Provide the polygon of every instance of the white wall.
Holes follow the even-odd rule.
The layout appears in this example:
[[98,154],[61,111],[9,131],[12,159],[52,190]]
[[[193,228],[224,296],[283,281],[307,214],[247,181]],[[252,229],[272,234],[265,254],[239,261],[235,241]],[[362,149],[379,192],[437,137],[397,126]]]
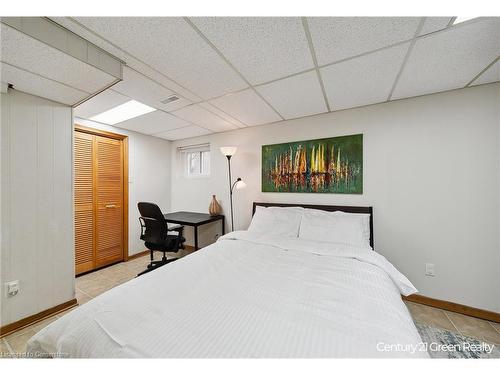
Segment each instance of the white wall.
[[170,212],[170,170],[171,142],[163,139],[125,130],[117,127],[109,126],[78,118],[75,118],[75,123],[90,127],[126,135],[128,136],[129,144],[129,255],[133,255],[146,249],[143,242],[139,239],[140,233],[140,228],[138,218],[139,215],[137,207],[137,203],[141,201],[146,201],[153,202],[159,205],[163,212]]
[[[476,87],[320,115],[265,126],[249,128],[174,142],[172,149],[172,210],[189,210],[206,212],[212,193],[221,198],[223,207],[228,207],[227,167],[225,158],[218,150],[220,146],[239,146],[232,163],[234,177],[241,176],[247,183],[247,189],[235,192],[235,228],[246,229],[250,221],[252,201],[352,205],[370,205],[374,207],[374,237],[376,250],[385,256],[413,282],[423,295],[500,312],[499,185],[500,172],[499,159],[499,123],[500,83]],[[273,193],[261,193],[261,145],[352,134],[364,133],[364,195]],[[210,141],[212,151],[211,177],[196,180],[184,178],[175,147]],[[430,277],[424,275],[426,262],[435,263],[437,276]],[[212,242],[216,228],[205,228],[202,237],[205,243]]]
[[[74,240],[72,172],[72,111],[70,107],[16,91],[10,90],[8,94],[1,94],[1,258],[1,313],[0,322],[2,326],[68,301],[74,298]],[[4,291],[4,282],[20,280],[21,292],[16,297],[6,298]]]

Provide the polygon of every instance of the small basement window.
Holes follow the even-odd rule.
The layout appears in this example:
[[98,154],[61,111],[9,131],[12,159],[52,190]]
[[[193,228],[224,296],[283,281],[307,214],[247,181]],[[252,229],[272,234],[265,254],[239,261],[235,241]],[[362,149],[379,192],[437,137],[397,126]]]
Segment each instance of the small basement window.
[[198,145],[179,147],[180,152],[185,176],[190,177],[204,177],[210,175],[210,144],[204,144],[202,145]]

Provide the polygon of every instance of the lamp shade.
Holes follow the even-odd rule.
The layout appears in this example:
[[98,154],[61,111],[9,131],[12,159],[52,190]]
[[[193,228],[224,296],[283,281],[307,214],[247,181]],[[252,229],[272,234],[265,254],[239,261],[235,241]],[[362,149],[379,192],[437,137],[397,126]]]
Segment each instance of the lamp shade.
[[232,146],[230,147],[221,147],[220,149],[223,155],[224,154],[226,156],[232,156],[236,153],[237,149],[237,147]]
[[242,180],[240,179],[236,184],[236,189],[242,189],[246,187],[246,183]]

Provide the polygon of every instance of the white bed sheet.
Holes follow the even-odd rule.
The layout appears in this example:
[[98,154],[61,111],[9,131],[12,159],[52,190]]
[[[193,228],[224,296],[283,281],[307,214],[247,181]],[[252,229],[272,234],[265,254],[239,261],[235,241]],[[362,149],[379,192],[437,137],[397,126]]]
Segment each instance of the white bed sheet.
[[[216,243],[156,270],[112,289],[62,317],[39,332],[27,344],[30,353],[58,353],[64,356],[94,358],[131,357],[179,358],[280,357],[428,357],[427,353],[418,350],[421,340],[410,315],[399,295],[415,292],[411,283],[380,255],[370,250],[318,242],[262,236],[244,232],[233,232],[223,237]],[[384,351],[387,345],[399,345],[400,350]]]

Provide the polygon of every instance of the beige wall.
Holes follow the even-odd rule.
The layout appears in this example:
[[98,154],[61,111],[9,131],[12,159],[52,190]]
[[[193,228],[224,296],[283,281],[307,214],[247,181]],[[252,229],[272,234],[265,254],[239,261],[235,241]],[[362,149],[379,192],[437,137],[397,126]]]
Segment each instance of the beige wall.
[[[74,244],[72,163],[72,108],[45,99],[10,90],[8,94],[1,95],[1,240],[1,311],[0,322],[2,326],[68,301],[74,298]],[[7,299],[4,287],[6,281],[20,280],[20,293]]]
[[[228,216],[227,161],[219,151],[220,146],[239,146],[232,163],[234,177],[240,176],[247,182],[247,188],[235,192],[235,225],[237,229],[246,229],[251,219],[251,206],[253,201],[323,204],[370,205],[374,207],[374,234],[376,250],[385,256],[412,281],[424,295],[500,312],[499,185],[499,119],[500,85],[498,83],[314,116],[268,125],[174,142],[172,149],[172,210],[189,210],[206,212],[212,194],[217,194]],[[261,193],[261,145],[351,134],[364,133],[364,195],[273,193]],[[211,177],[196,179],[184,178],[176,147],[204,142],[211,142]],[[206,244],[214,240],[216,229],[213,225],[202,230],[201,239]],[[425,263],[435,263],[436,277],[425,276]]]

